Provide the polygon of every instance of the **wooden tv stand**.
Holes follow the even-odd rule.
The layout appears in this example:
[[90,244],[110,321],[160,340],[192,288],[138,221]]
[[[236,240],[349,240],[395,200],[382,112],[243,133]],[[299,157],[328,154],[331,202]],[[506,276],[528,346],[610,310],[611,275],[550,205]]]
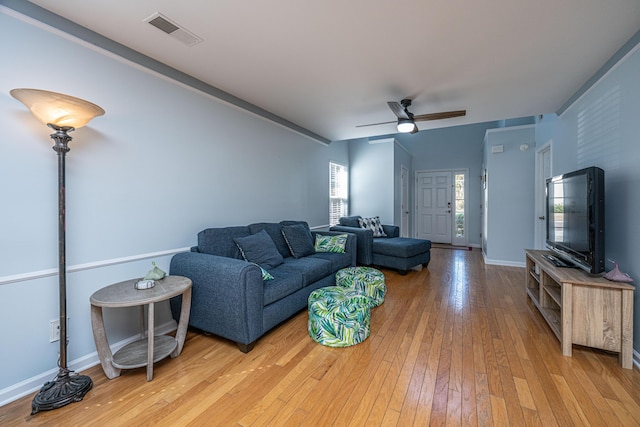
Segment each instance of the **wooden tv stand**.
[[633,317],[633,299],[635,287],[626,283],[613,282],[597,276],[591,276],[579,269],[557,267],[541,256],[552,252],[526,249],[526,283],[527,293],[561,343],[562,355],[571,357],[572,353],[572,344],[580,345],[619,353],[619,361],[623,368],[632,369]]

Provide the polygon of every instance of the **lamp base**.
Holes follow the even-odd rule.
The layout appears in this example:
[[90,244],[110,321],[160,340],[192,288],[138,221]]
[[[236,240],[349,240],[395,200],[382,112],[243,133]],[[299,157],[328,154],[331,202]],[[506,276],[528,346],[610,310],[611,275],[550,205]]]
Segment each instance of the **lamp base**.
[[71,371],[61,368],[55,380],[50,381],[44,384],[32,402],[32,409],[31,416],[40,411],[57,409],[71,403],[81,401],[85,395],[93,386],[92,380],[88,376],[75,374],[71,375]]

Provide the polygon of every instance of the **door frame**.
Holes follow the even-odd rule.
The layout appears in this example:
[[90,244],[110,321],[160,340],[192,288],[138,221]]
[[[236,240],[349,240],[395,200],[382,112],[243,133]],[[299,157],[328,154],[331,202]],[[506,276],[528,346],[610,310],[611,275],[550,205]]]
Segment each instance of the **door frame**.
[[[452,245],[457,246],[468,246],[468,209],[469,169],[453,169],[452,174],[453,186],[451,195],[452,199],[452,236],[451,234]],[[464,238],[456,238],[455,228],[455,176],[460,174],[464,175]]]
[[409,189],[410,185],[409,180],[409,169],[402,164],[400,165],[401,171],[401,187],[400,191],[401,195],[400,206],[401,211],[400,220],[400,237],[409,237],[410,233],[409,227],[410,221],[410,204]]
[[469,179],[469,170],[461,168],[462,169],[438,169],[416,170],[414,174],[414,206],[413,237],[417,237],[418,225],[417,226],[418,216],[418,193],[419,189],[418,182],[418,175],[421,173],[434,173],[447,172],[451,174],[452,184],[451,182],[452,188],[450,194],[452,207],[453,207],[455,198],[455,192],[454,183],[455,175],[462,173],[465,175],[465,196],[464,200],[465,208],[465,243],[460,243],[460,239],[456,241],[454,232],[455,228],[455,221],[452,212],[451,221],[451,237],[452,245],[466,246],[468,243],[468,212],[469,195],[468,191]]
[[547,151],[549,154],[549,173],[553,177],[553,142],[551,139],[535,150],[535,185],[534,189],[535,193],[535,202],[534,229],[534,244],[536,249],[545,249],[546,237],[546,220],[542,221],[540,217],[546,217],[546,189],[544,171],[544,156]]

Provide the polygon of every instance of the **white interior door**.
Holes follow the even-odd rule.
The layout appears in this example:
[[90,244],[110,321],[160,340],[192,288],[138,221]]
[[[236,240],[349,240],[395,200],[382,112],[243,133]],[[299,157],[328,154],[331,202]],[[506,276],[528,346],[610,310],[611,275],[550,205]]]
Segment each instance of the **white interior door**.
[[535,243],[536,249],[544,249],[546,241],[546,179],[551,177],[552,173],[551,156],[551,140],[536,151],[535,178],[535,209],[536,213],[534,226],[535,238]]
[[417,222],[416,233],[418,238],[430,240],[435,243],[440,243],[451,244],[452,240],[452,200],[451,196],[452,190],[452,175],[451,171],[430,171],[428,172],[417,172],[416,177],[417,211]]
[[409,183],[408,170],[405,166],[401,166],[401,226],[400,230],[401,234],[401,237],[409,237]]

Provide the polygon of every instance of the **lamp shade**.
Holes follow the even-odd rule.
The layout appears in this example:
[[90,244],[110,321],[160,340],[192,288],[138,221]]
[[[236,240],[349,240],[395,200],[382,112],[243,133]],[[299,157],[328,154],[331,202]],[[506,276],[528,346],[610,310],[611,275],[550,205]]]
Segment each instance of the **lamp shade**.
[[100,107],[90,102],[77,98],[59,93],[42,90],[21,88],[11,90],[10,94],[25,105],[35,117],[45,124],[51,124],[61,127],[68,127],[79,128],[84,126],[95,117],[105,114],[105,111]]
[[399,118],[397,124],[397,128],[398,132],[403,133],[408,133],[412,132],[415,128],[416,127],[415,122],[411,119]]

